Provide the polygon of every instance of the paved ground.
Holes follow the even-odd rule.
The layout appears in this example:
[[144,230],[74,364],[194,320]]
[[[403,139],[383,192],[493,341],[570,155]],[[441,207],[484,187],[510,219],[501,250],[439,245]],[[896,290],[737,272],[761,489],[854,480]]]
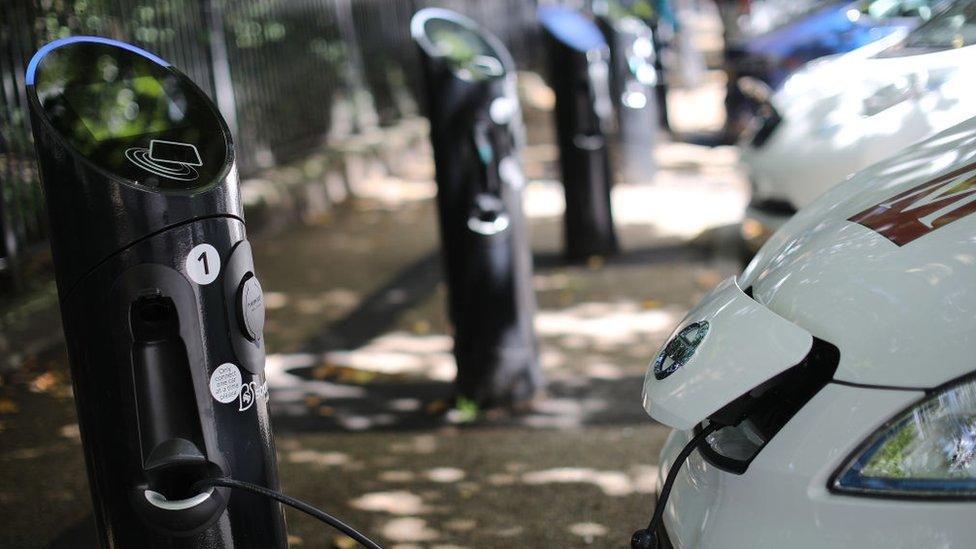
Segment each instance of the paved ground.
[[[553,169],[554,149],[543,142],[526,150],[527,171],[533,179],[526,196],[536,263],[534,283],[540,308],[535,324],[541,339],[541,360],[550,381],[548,395],[525,413],[480,415],[445,411],[454,370],[438,258],[429,164],[421,158],[405,180],[377,176],[359,185],[362,197],[312,224],[254,240],[255,260],[268,298],[268,369],[283,491],[325,507],[389,545],[399,547],[624,546],[631,532],[647,520],[656,470],[656,456],[667,431],[646,418],[639,405],[640,381],[647,363],[677,321],[708,289],[737,270],[733,254],[726,245],[746,198],[734,151],[664,143],[656,151],[660,169],[653,181],[615,187],[614,205],[624,253],[573,267],[560,260],[561,192]],[[91,507],[61,341],[53,284],[37,280],[34,293],[0,306],[0,515],[0,547],[83,547],[92,540]],[[342,540],[318,523],[288,512],[293,547],[344,546]]]

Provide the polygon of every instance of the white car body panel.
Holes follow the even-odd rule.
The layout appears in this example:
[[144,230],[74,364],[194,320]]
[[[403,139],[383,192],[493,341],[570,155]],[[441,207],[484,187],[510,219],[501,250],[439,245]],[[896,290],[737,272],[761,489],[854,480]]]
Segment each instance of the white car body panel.
[[[670,538],[676,548],[782,548],[801,549],[886,547],[913,549],[921,547],[957,548],[972,547],[976,534],[976,502],[945,502],[911,501],[832,495],[827,489],[827,482],[851,450],[885,421],[923,396],[919,391],[872,390],[829,384],[811,400],[761,452],[742,476],[726,473],[709,464],[695,451],[679,472],[663,519]],[[690,438],[690,431],[674,431],[663,450],[659,484],[663,482],[674,456]]]
[[[655,379],[652,364],[644,382],[643,401],[646,412],[660,422],[677,429],[690,429],[723,406],[765,381],[799,363],[809,352],[813,341],[810,334],[796,325],[780,317],[745,294],[731,277],[719,285],[688,314],[669,339],[690,323],[703,320],[709,323],[710,329],[693,356],[686,364],[664,379]],[[759,345],[742,346],[743,341],[763,342]]]
[[[768,200],[786,201],[798,209],[810,204],[815,198],[853,173],[890,156],[900,150],[976,115],[976,46],[898,57],[872,57],[879,51],[891,45],[894,40],[887,39],[850,53],[813,63],[790,78],[771,100],[783,119],[762,147],[757,148],[745,143],[741,147],[742,159],[753,185],[753,203]],[[905,98],[870,116],[865,114],[865,101],[887,97]]]
[[[770,238],[736,282],[739,288],[751,288],[756,302],[803,331],[837,346],[841,356],[834,378],[776,433],[741,475],[717,469],[695,451],[679,473],[664,514],[667,533],[676,547],[789,547],[797,549],[828,547],[973,547],[976,536],[976,501],[903,500],[838,494],[828,490],[828,481],[852,452],[880,426],[923,397],[925,391],[976,371],[976,119],[971,119],[861,171],[796,214]],[[724,379],[728,355],[752,356],[755,340],[729,338],[706,358],[695,356],[671,375],[695,368],[685,379]],[[693,414],[671,414],[667,423],[678,427],[662,451],[659,483],[663,481],[678,451],[692,437],[687,425]],[[729,290],[720,288],[689,315],[683,323],[719,316],[717,296]],[[718,408],[736,397],[712,389],[713,402],[697,404],[698,410]],[[791,362],[796,357],[773,346],[766,350],[780,356],[762,359],[764,365]],[[674,398],[648,390],[646,405],[653,413],[657,399]],[[738,327],[737,334],[750,333],[748,327]]]

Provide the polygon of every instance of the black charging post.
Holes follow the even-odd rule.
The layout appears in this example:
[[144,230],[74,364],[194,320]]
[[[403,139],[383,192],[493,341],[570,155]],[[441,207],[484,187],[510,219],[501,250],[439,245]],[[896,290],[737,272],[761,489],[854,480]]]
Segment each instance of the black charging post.
[[264,372],[264,305],[243,223],[233,145],[226,124],[211,101],[188,78],[160,58],[127,44],[93,37],[74,37],[47,44],[31,60],[27,73],[30,112],[49,215],[58,288],[80,426],[101,542],[104,547],[287,547],[287,537],[280,505],[261,496],[214,486],[196,492],[191,485],[209,477],[228,477],[277,489],[276,461],[267,407],[268,387]]
[[437,200],[444,262],[448,287],[450,317],[455,327],[455,355],[458,367],[457,384],[458,394],[485,406],[513,404],[533,397],[542,386],[533,321],[535,302],[532,286],[532,259],[521,201],[525,181],[518,153],[524,133],[512,59],[500,41],[469,19],[447,9],[427,8],[416,13],[411,22],[412,35],[419,48],[426,83],[427,113],[430,122],[438,191]]
[[592,256],[608,255],[617,252],[617,241],[613,223],[610,195],[612,180],[607,134],[612,128],[613,109],[609,81],[609,48],[596,24],[577,11],[559,6],[539,7],[538,16],[545,34],[550,65],[550,82],[556,95],[555,118],[561,170],[566,197],[565,220],[565,253],[569,260],[585,260]]
[[655,90],[658,80],[658,73],[655,67],[656,57],[652,32],[649,26],[635,16],[614,14],[608,4],[604,4],[604,11],[599,14],[596,21],[609,46],[611,63],[610,81],[611,92],[617,116],[617,145],[620,179],[626,182],[649,182],[654,175],[655,165],[653,152],[659,120]]

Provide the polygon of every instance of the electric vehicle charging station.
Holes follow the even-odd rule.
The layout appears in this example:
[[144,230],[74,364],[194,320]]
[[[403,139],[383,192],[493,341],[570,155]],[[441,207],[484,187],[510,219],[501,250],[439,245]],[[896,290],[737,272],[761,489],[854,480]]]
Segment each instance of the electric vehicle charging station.
[[607,13],[597,16],[597,23],[609,45],[611,70],[610,86],[617,117],[617,146],[621,180],[629,182],[648,182],[655,173],[653,150],[659,117],[655,93],[658,77],[655,67],[656,57],[652,31],[644,22],[633,16],[615,17]]
[[485,406],[532,398],[542,386],[533,321],[535,302],[532,284],[532,259],[522,206],[522,193],[525,182],[519,157],[524,135],[513,61],[500,41],[467,18],[446,9],[426,8],[413,15],[410,32],[418,46],[426,84],[427,106],[436,171],[438,212],[449,298],[449,315],[455,327],[455,356],[458,368],[457,393]]
[[287,547],[287,535],[279,503],[258,495],[212,486],[195,494],[192,485],[210,476],[226,476],[276,490],[278,482],[264,371],[264,305],[243,223],[233,145],[227,126],[212,102],[184,75],[157,56],[124,43],[93,37],[73,37],[52,42],[38,51],[29,64],[26,81],[37,153],[50,219],[51,241],[77,410],[101,544],[106,547]]
[[597,25],[577,11],[557,6],[539,7],[538,16],[545,33],[550,64],[550,81],[556,96],[555,113],[557,137],[560,154],[560,164],[566,197],[565,220],[565,254],[571,260],[584,260],[592,256],[609,255],[617,252],[617,242],[613,222],[610,195],[612,175],[606,134],[612,130],[613,107],[610,89],[609,48]]

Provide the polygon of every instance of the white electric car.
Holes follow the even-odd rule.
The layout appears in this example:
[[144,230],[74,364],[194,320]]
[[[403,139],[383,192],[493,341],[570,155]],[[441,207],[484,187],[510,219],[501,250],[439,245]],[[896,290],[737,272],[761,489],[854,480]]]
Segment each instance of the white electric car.
[[976,119],[971,119],[853,175],[797,214],[767,241],[742,275],[723,281],[688,314],[651,365],[644,383],[643,406],[654,419],[674,429],[662,451],[658,489],[663,521],[655,523],[663,547],[694,548],[951,548],[976,546]]
[[791,215],[850,174],[883,159],[901,149],[976,115],[976,22],[976,1],[958,1],[906,35],[891,36],[847,54],[812,62],[788,79],[781,90],[770,98],[753,128],[740,143],[741,156],[752,186],[752,196],[741,231],[751,253]]

